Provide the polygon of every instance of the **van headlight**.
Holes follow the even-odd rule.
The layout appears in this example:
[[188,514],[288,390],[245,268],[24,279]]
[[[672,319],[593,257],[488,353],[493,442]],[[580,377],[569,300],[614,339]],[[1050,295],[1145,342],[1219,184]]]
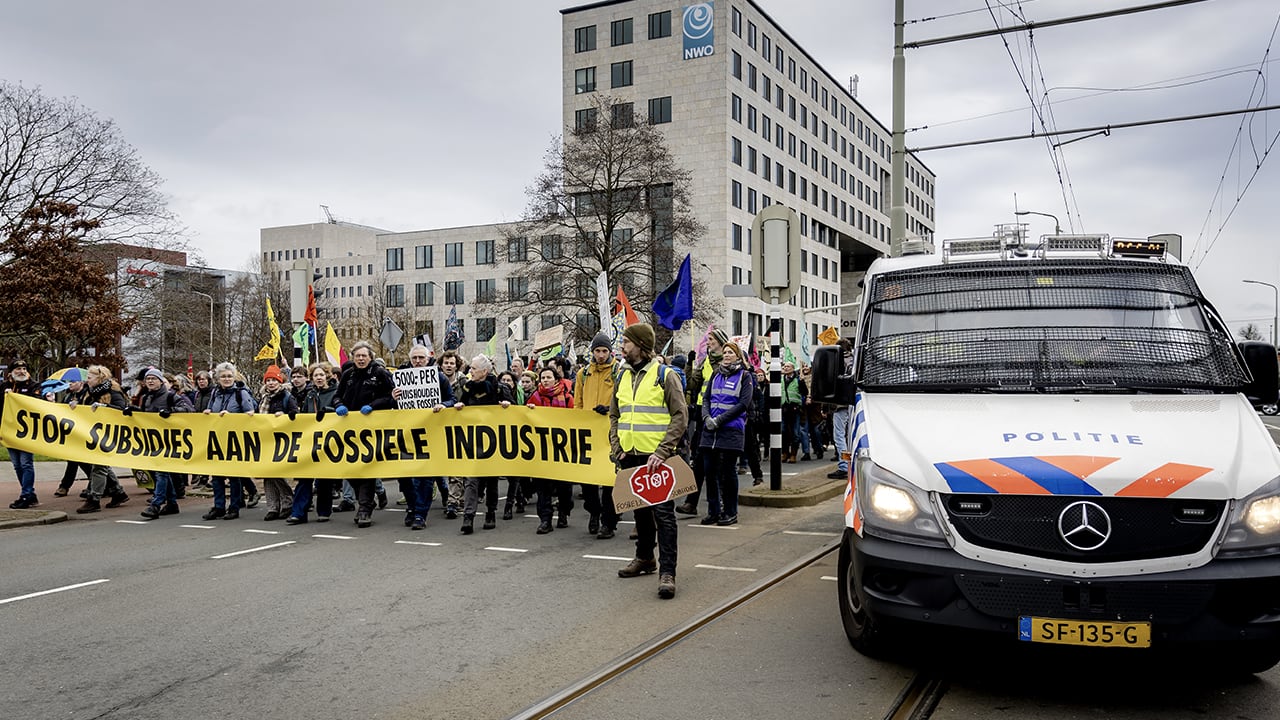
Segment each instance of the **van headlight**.
[[870,534],[892,540],[921,545],[947,546],[928,493],[875,463],[864,454],[856,462],[859,503],[863,514],[864,530]]
[[1280,478],[1276,478],[1234,505],[1219,556],[1272,554],[1280,552]]

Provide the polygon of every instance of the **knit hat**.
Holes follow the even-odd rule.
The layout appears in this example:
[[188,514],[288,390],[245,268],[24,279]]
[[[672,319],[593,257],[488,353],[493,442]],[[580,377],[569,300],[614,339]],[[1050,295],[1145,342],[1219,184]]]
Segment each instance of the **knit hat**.
[[687,367],[688,360],[686,356],[682,354],[677,354],[670,360],[670,365],[683,370]]
[[146,370],[144,374],[144,379],[150,377],[154,377],[158,378],[163,381],[164,379],[163,373],[156,368],[152,367]]
[[653,352],[656,342],[656,337],[655,332],[652,326],[646,323],[638,323],[626,327],[623,333],[624,337],[628,339],[642,350],[646,352]]
[[598,347],[602,347],[611,350],[612,344],[610,337],[603,332],[599,332],[594,337],[590,346],[590,350],[593,350]]
[[729,342],[727,333],[723,329],[717,328],[713,328],[709,336],[713,338],[722,346],[726,345]]
[[268,368],[263,377],[264,381],[267,380],[273,379],[279,382],[284,382],[283,374],[278,366],[273,364]]

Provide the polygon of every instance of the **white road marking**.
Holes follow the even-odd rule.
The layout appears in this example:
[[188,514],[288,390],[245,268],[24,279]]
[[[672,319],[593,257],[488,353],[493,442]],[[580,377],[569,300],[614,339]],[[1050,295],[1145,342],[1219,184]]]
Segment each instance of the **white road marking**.
[[591,559],[626,562],[632,558],[624,557],[588,554],[581,556],[586,559]]
[[838,581],[838,578],[834,576],[822,576],[821,575],[820,580],[831,581]]
[[296,541],[285,541],[280,543],[228,553],[220,555],[211,556],[211,559],[222,559],[246,554],[285,546],[295,544]]
[[347,540],[356,539],[355,536],[349,536],[329,534],[314,534],[310,537],[324,539]]
[[840,533],[819,531],[802,531],[784,530],[783,534],[803,536],[811,536],[836,537],[840,535]]
[[178,526],[184,528],[199,529],[214,529],[219,526],[213,525],[197,525],[184,524]]
[[627,524],[634,525],[635,521],[620,520],[619,519],[618,524]]
[[256,529],[245,529],[241,532],[254,534],[275,535],[279,534],[279,531],[275,531]]
[[496,546],[490,546],[483,549],[494,551],[517,553],[524,553],[528,552],[528,549],[512,548]]
[[393,542],[396,544],[402,544],[420,546],[438,547],[442,545],[442,543],[434,542],[426,542],[412,541],[398,540]]
[[130,524],[143,525],[150,524],[150,521],[128,520],[117,520],[114,522],[122,524]]
[[695,564],[696,569],[697,568],[719,570],[745,572],[755,572],[758,570],[754,568],[737,567],[712,565],[706,564]]
[[97,579],[99,580],[90,581],[37,592],[9,598],[0,599],[0,605],[60,592],[72,590],[108,582],[108,579]]
[[535,519],[540,519],[538,515],[534,514],[526,514],[522,517],[528,518]]

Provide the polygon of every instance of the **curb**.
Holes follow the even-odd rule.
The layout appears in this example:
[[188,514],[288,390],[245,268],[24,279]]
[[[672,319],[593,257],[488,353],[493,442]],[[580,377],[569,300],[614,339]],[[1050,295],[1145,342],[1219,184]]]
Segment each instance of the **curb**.
[[[810,506],[820,503],[843,493],[847,485],[847,480],[832,480],[825,477],[828,468],[824,468],[808,471],[790,479],[791,486],[784,486],[781,490],[773,491],[763,485],[741,490],[739,494],[739,505],[788,508]],[[806,481],[816,481],[811,485]]]
[[4,529],[13,528],[52,524],[66,521],[68,517],[67,513],[60,511],[41,511],[40,514],[27,518],[0,521],[0,529]]

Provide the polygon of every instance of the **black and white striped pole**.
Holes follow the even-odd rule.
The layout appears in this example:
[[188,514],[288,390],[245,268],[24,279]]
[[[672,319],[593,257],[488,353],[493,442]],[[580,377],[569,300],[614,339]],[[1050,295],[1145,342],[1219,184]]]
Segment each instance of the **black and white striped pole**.
[[800,221],[796,213],[785,205],[773,204],[759,212],[752,221],[753,237],[758,239],[757,250],[753,255],[753,282],[758,298],[770,304],[771,316],[770,334],[771,350],[769,370],[770,471],[770,491],[782,490],[782,381],[781,366],[783,321],[781,311],[782,303],[788,303],[799,288],[800,272]]

